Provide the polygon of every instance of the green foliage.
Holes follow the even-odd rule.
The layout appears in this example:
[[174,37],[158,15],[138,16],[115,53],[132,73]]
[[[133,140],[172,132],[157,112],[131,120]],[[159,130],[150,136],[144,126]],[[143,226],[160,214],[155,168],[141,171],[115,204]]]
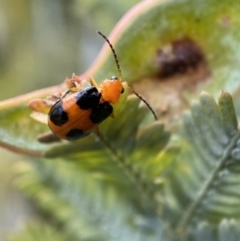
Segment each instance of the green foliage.
[[239,157],[237,154],[239,150],[238,144],[239,136],[236,117],[231,96],[227,93],[222,91],[219,97],[218,106],[213,98],[206,93],[202,93],[200,103],[194,101],[191,108],[191,113],[186,113],[183,117],[183,135],[185,139],[182,152],[177,158],[174,168],[167,174],[171,176],[168,185],[168,189],[170,189],[173,200],[169,199],[168,204],[169,212],[175,212],[173,223],[177,230],[181,233],[194,227],[201,221],[207,221],[214,226],[218,226],[224,218],[239,220],[240,216],[239,209],[239,190],[240,185],[239,170]]
[[[239,227],[240,223],[240,159],[238,122],[231,93],[222,90],[217,103],[211,95],[203,91],[199,101],[192,101],[189,111],[175,113],[174,117],[166,111],[170,123],[165,126],[159,121],[152,122],[150,110],[135,96],[129,96],[126,90],[121,99],[114,107],[115,119],[109,118],[100,125],[100,136],[92,134],[85,138],[72,142],[61,142],[54,144],[42,144],[37,141],[37,135],[47,130],[47,127],[30,119],[26,103],[31,99],[48,95],[57,90],[59,86],[29,94],[19,98],[0,103],[0,144],[10,149],[30,156],[29,160],[19,161],[15,164],[16,185],[33,200],[39,215],[34,222],[27,223],[24,230],[18,234],[9,236],[9,241],[34,240],[104,240],[139,241],[143,240],[188,241],[210,240],[215,241],[236,241],[240,239]],[[240,39],[237,30],[240,26],[238,18],[239,6],[235,1],[197,0],[172,1],[148,0],[141,3],[128,14],[123,25],[116,27],[119,32],[111,37],[119,53],[124,76],[128,81],[141,80],[150,75],[147,82],[154,83],[152,90],[156,89],[156,77],[160,82],[159,67],[156,63],[156,54],[160,48],[182,36],[186,36],[196,41],[201,48],[213,78],[202,85],[195,86],[195,90],[206,89],[214,95],[222,88],[233,93],[239,85],[235,80],[240,77],[237,62],[239,54],[236,44]],[[111,75],[116,68],[109,52],[103,51],[88,72],[99,80]],[[186,93],[185,88],[177,102],[186,102],[197,94],[193,91]],[[156,110],[163,109],[159,97],[163,92],[161,88],[154,97],[157,99]],[[179,83],[175,83],[170,86],[177,92]]]
[[[86,240],[112,240],[115,236],[119,240],[147,240],[151,240],[151,236],[158,232],[158,220],[156,211],[160,203],[153,198],[158,188],[154,182],[163,169],[163,164],[170,162],[173,158],[162,159],[167,155],[157,155],[166,145],[169,139],[169,132],[164,131],[162,124],[157,122],[151,125],[144,127],[138,133],[140,121],[149,111],[145,106],[139,107],[139,99],[131,96],[127,98],[127,92],[115,109],[115,115],[119,121],[109,119],[102,126],[98,142],[93,134],[85,139],[70,143],[57,144],[47,150],[44,155],[48,158],[56,158],[52,160],[35,159],[30,163],[17,164],[17,170],[21,170],[21,174],[18,179],[18,183],[26,193],[35,199],[41,209],[48,213],[57,223],[63,225],[66,235],[73,234],[72,240],[79,240],[86,236]],[[147,224],[150,220],[155,229]],[[142,233],[142,229],[146,230],[147,234]],[[129,111],[126,114],[126,107]],[[154,168],[155,164],[159,168]],[[165,153],[169,152],[166,148]]]
[[37,241],[46,240],[53,240],[64,241],[69,240],[67,236],[63,235],[64,234],[58,231],[60,230],[55,229],[55,228],[39,222],[34,222],[36,223],[28,223],[24,229],[24,232],[23,232],[17,236],[15,235],[10,235],[8,240],[11,241],[29,241],[33,240]]
[[[27,226],[24,233],[9,240],[24,240],[26,234],[29,240],[34,240],[31,230],[36,228],[36,233],[46,230],[45,235],[56,235],[56,229],[60,228],[62,236],[72,240],[158,240],[159,236],[164,240],[201,240],[204,236],[205,240],[239,240],[239,187],[240,183],[239,174],[239,149],[238,145],[239,135],[235,113],[231,96],[226,92],[222,91],[217,104],[211,96],[206,93],[202,93],[200,102],[194,101],[190,112],[185,113],[183,117],[183,123],[178,141],[182,151],[171,145],[166,149],[169,135],[157,122],[144,128],[137,134],[139,122],[147,113],[146,107],[138,109],[139,100],[134,97],[123,98],[115,110],[118,121],[108,120],[102,128],[102,133],[98,142],[91,135],[84,146],[80,140],[73,144],[67,143],[55,145],[45,153],[46,157],[56,159],[32,159],[29,163],[23,162],[18,162],[16,168],[19,174],[17,183],[27,194],[33,198],[44,215],[48,217],[43,224],[34,226]],[[127,124],[132,127],[130,131],[119,131]],[[130,109],[129,114],[124,115],[125,110],[124,106]],[[134,115],[137,121],[131,121]]]

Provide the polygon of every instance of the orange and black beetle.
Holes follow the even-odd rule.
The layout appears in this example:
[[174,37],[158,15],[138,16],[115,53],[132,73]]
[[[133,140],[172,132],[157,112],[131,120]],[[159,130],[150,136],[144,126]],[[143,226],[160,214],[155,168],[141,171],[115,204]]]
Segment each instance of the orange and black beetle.
[[117,103],[121,95],[124,91],[124,87],[128,88],[144,102],[152,112],[156,120],[157,119],[156,115],[148,103],[125,83],[122,82],[122,76],[121,71],[116,54],[110,42],[102,33],[98,32],[107,42],[112,50],[119,74],[119,78],[114,75],[111,79],[107,79],[102,82],[99,87],[94,79],[90,77],[90,82],[92,86],[82,89],[72,88],[67,91],[51,108],[48,115],[48,124],[53,133],[60,139],[75,140],[87,136],[94,130],[98,131],[98,125],[111,115],[113,118],[113,109],[112,104]]

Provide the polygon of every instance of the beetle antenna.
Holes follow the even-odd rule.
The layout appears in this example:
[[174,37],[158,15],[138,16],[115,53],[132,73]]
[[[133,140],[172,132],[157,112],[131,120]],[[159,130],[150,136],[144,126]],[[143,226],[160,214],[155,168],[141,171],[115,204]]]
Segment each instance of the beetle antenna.
[[121,69],[120,67],[118,58],[116,53],[112,45],[107,37],[99,31],[96,32],[103,37],[106,41],[110,47],[114,56],[115,61],[118,71],[119,77],[119,81],[122,81],[122,74]]
[[152,113],[156,121],[158,119],[156,114],[148,102],[140,95],[136,92],[132,88],[127,85],[127,88],[133,93],[141,100],[143,101]]
[[[99,31],[96,32],[103,37],[106,41],[110,47],[114,56],[115,62],[118,70],[119,76],[119,81],[122,81],[122,74],[117,55],[112,45],[107,37]],[[140,95],[136,92],[130,87],[127,85],[126,85],[129,90],[133,93],[146,104],[146,105],[152,113],[155,119],[157,120],[157,116],[156,114],[148,102]]]

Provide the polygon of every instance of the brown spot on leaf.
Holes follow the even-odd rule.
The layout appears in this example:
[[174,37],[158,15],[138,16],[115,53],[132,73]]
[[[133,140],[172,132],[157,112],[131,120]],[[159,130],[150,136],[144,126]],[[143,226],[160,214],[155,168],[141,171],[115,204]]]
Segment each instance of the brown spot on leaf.
[[165,124],[166,128],[173,130],[177,128],[179,117],[185,109],[189,109],[189,102],[186,98],[186,93],[193,93],[198,90],[198,84],[211,79],[210,78],[211,74],[203,51],[194,41],[189,38],[182,38],[184,39],[174,41],[158,50],[157,55],[157,59],[160,70],[156,74],[141,79],[132,85],[135,91],[142,94],[153,108],[159,118]]
[[183,74],[187,72],[188,70],[192,69],[196,69],[199,65],[200,63],[205,62],[205,58],[203,53],[198,45],[192,40],[188,38],[184,38],[182,39],[173,41],[172,43],[165,46],[157,51],[157,60],[160,67],[160,72],[158,73],[159,77],[164,78],[172,76],[178,74]]

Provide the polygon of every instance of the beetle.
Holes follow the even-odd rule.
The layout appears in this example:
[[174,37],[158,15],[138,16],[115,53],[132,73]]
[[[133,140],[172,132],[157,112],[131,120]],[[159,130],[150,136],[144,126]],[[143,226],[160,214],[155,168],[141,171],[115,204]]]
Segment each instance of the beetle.
[[90,81],[91,86],[80,90],[73,81],[73,87],[68,90],[62,97],[56,97],[57,99],[56,103],[52,105],[48,115],[48,125],[51,130],[58,138],[72,141],[87,136],[94,130],[99,134],[98,125],[110,116],[113,117],[113,109],[112,105],[117,103],[121,95],[124,91],[124,88],[128,88],[132,92],[145,103],[153,114],[155,119],[157,120],[157,116],[149,104],[137,93],[124,82],[122,82],[122,75],[118,59],[114,49],[107,37],[98,31],[97,33],[103,37],[110,47],[114,57],[118,72],[118,77],[114,76],[110,79],[103,80],[99,86],[95,80],[91,77],[89,81]]

